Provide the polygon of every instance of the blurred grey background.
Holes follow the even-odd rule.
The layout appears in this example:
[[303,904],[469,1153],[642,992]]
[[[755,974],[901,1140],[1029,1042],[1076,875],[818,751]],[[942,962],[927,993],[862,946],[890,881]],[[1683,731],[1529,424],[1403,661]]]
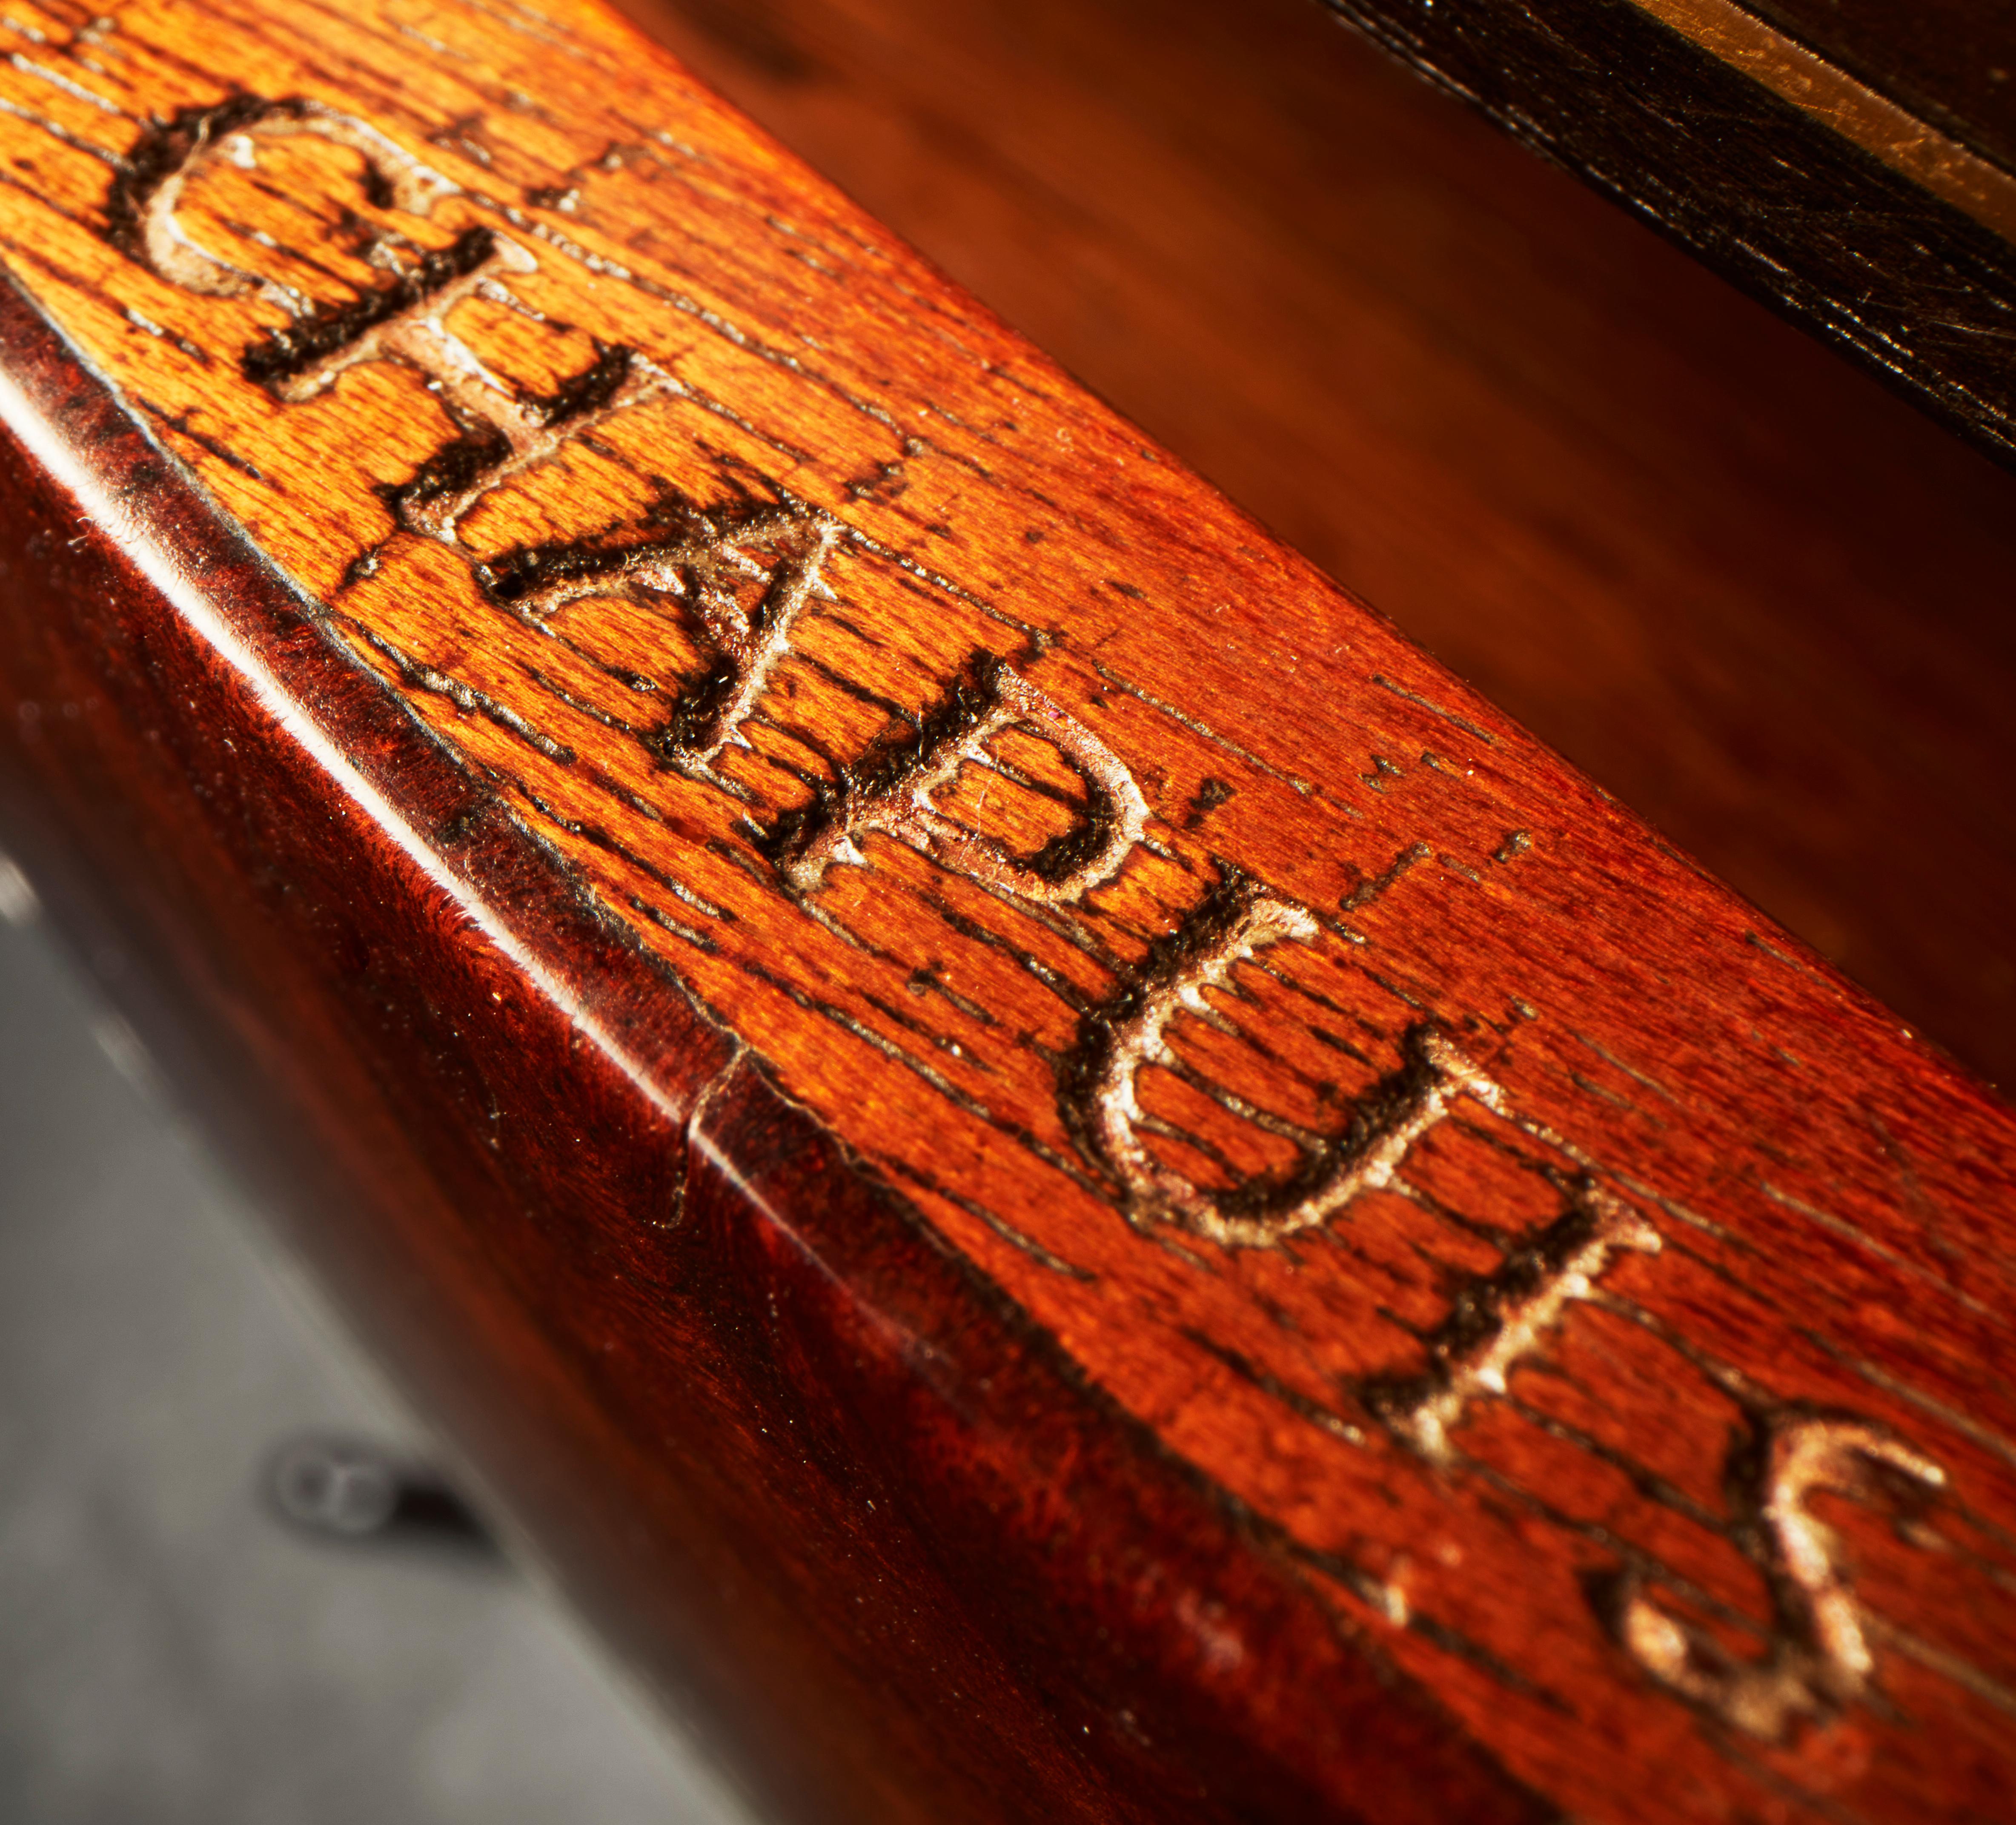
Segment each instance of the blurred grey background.
[[326,1542],[287,1528],[265,1498],[261,1481],[276,1445],[305,1432],[367,1440],[424,1462],[429,1439],[268,1241],[224,1175],[170,1113],[130,1032],[98,1001],[39,915],[29,884],[0,856],[0,1820],[9,1825],[461,1822],[754,1825],[693,1749],[654,1716],[556,1601],[499,1560],[439,1546]]

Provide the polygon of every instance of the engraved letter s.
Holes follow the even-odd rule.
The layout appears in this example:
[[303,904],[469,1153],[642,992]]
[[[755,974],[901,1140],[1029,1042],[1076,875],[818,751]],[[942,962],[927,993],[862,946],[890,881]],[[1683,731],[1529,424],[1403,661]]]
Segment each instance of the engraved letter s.
[[1756,1420],[1757,1437],[1742,1451],[1734,1467],[1739,1510],[1747,1510],[1751,1553],[1762,1564],[1776,1611],[1769,1653],[1759,1661],[1740,1661],[1706,1632],[1676,1620],[1653,1604],[1633,1581],[1621,1589],[1613,1625],[1625,1649],[1661,1684],[1735,1727],[1766,1739],[1782,1739],[1798,1717],[1823,1719],[1867,1691],[1875,1667],[1860,1610],[1823,1524],[1805,1510],[1807,1496],[1823,1488],[1853,1496],[1867,1493],[1874,1467],[1928,1492],[1944,1487],[1944,1470],[1874,1424],[1849,1416],[1777,1413]]

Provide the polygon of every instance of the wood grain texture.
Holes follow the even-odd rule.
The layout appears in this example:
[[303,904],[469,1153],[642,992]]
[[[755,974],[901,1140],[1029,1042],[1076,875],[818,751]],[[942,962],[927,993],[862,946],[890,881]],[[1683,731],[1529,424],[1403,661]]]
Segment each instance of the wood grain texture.
[[2016,629],[2001,607],[2016,555],[2016,481],[1642,226],[1298,0],[773,0],[764,8],[639,5],[636,15],[702,75],[1121,410],[1728,882],[1992,1082],[2016,1082],[2016,952],[2003,909],[2016,895]]
[[809,1817],[1456,1819],[1993,1816],[2009,1783],[2013,1406],[2005,1362],[2016,1135],[2008,1110],[1135,432],[630,34],[596,12],[394,2],[373,10],[129,5],[108,23],[45,11],[1,81],[9,432],[9,758],[137,922],[159,927],[257,1086],[361,1190],[357,1215],[306,1232],[584,1594],[634,1649],[695,1683],[785,1804]]

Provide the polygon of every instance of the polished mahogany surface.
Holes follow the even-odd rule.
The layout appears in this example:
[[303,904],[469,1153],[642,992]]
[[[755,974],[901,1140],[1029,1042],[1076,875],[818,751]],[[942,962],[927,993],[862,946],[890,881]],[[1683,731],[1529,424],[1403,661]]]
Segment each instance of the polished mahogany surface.
[[707,0],[629,0],[633,14],[705,77],[1092,387],[1726,881],[1993,1082],[2016,1084],[2016,624],[2005,608],[2016,561],[2016,477],[1966,448],[1863,373],[1302,0],[779,0],[725,8]]
[[625,29],[595,10],[395,1],[354,15],[225,1],[91,18],[22,9],[0,83],[9,589],[0,657],[10,791],[111,916],[154,931],[181,1009],[221,1042],[239,1123],[327,1167],[301,1237],[461,1434],[542,1551],[632,1651],[722,1717],[776,1803],[811,1817],[1450,1820],[1990,1817],[2009,1783],[2014,1391],[2005,1376],[2016,1132],[2008,1108],[1154,446]]

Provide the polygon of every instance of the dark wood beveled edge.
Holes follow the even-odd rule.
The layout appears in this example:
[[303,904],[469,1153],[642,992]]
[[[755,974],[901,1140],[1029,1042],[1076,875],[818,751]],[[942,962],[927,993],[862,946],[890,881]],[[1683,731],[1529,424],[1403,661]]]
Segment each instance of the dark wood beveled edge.
[[[1552,1816],[1316,1593],[1269,1530],[1081,1383],[1052,1344],[862,1172],[569,882],[563,864],[437,745],[394,697],[323,635],[315,610],[265,563],[12,284],[0,286],[0,361],[18,392],[0,473],[0,556],[7,567],[0,773],[98,919],[147,963],[148,1035],[178,1060],[214,1121],[298,1191],[290,1229],[366,1333],[448,1427],[575,1598],[650,1677],[702,1712],[768,1803],[800,1818],[1542,1820]],[[1227,1668],[1198,1622],[1223,1605],[1269,1651]]]

